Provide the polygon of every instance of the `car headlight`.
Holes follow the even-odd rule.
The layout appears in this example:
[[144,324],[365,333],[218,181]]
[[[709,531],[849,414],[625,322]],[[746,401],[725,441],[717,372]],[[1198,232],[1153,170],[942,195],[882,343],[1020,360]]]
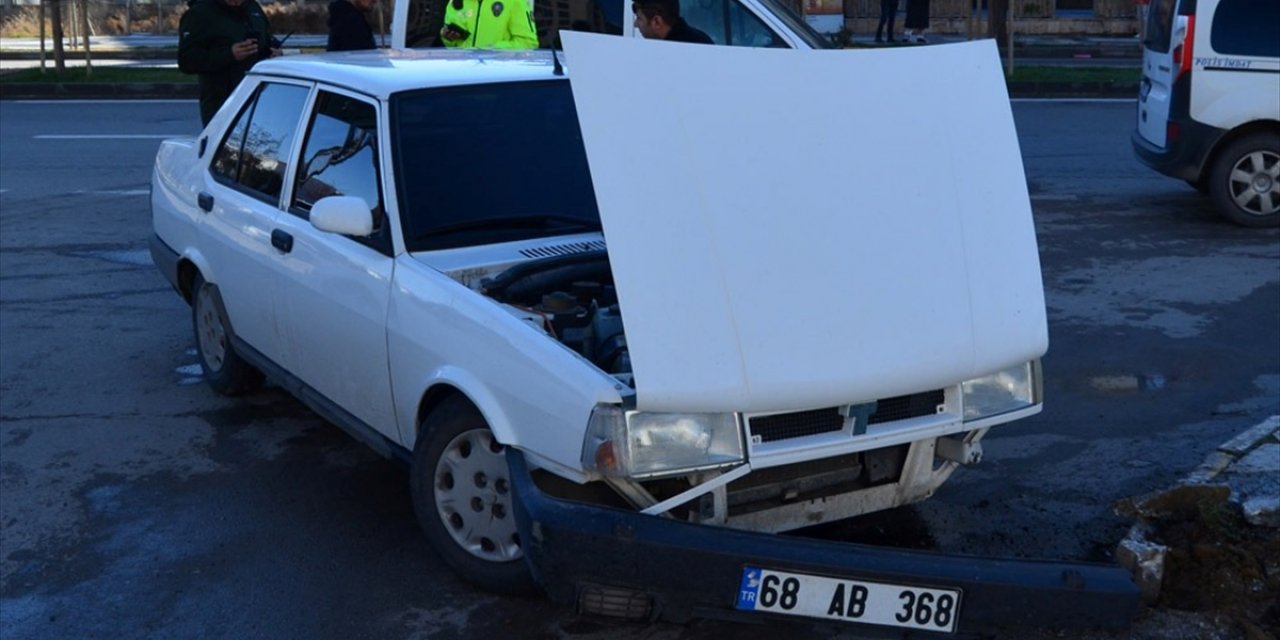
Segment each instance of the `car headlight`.
[[973,421],[1032,406],[1039,403],[1042,399],[1040,365],[1037,359],[985,376],[963,382],[962,386],[964,421]]
[[598,405],[591,415],[582,452],[582,460],[585,468],[613,477],[647,478],[688,473],[738,464],[744,461],[744,441],[737,414],[730,413],[669,413],[629,411],[614,405]]

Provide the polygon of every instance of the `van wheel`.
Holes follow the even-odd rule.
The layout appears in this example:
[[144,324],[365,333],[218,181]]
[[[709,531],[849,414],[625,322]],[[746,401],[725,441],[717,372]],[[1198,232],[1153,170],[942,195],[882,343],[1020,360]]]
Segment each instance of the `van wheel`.
[[479,412],[462,397],[454,397],[441,404],[424,421],[414,448],[411,475],[412,500],[419,523],[437,554],[460,577],[489,591],[508,594],[524,594],[533,591],[533,580],[525,559],[515,521],[514,500],[504,446],[497,442]]
[[1280,134],[1267,132],[1250,135],[1235,141],[1218,154],[1210,175],[1210,193],[1220,213],[1237,224],[1250,227],[1280,227]]
[[233,345],[233,335],[217,286],[206,282],[198,272],[192,284],[192,301],[193,325],[196,341],[197,356],[206,382],[217,392],[229,396],[241,395],[260,387],[264,380],[263,374],[240,357]]

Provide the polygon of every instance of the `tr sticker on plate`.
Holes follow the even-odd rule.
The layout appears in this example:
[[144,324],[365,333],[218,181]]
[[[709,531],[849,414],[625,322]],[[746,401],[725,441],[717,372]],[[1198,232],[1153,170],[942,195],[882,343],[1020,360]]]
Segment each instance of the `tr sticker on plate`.
[[841,579],[776,571],[749,566],[744,568],[736,608],[742,610],[763,611],[789,615],[929,630],[937,632],[954,632],[960,611],[961,591]]

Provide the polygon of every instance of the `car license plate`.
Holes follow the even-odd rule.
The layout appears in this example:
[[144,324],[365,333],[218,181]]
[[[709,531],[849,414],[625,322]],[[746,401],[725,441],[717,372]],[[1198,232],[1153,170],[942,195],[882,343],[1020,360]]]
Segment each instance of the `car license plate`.
[[736,606],[740,610],[763,611],[789,615],[919,629],[953,633],[960,613],[961,590],[928,588],[782,572],[747,566],[744,570]]

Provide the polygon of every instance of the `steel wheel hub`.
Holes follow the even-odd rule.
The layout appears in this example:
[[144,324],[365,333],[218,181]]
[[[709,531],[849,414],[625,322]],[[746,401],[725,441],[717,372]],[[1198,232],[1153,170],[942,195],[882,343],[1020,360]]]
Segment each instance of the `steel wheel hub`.
[[436,465],[434,476],[434,494],[438,515],[456,543],[475,557],[492,562],[504,562],[522,558],[522,551],[516,527],[508,469],[503,446],[495,441],[488,429],[475,429],[460,434],[450,441]]
[[226,334],[216,307],[210,287],[206,286],[200,288],[196,295],[195,304],[197,324],[196,331],[201,353],[204,357],[205,364],[212,374],[222,370],[226,353]]
[[1254,215],[1269,215],[1280,211],[1280,154],[1265,150],[1258,150],[1245,155],[1234,166],[1229,176],[1229,187],[1231,198],[1241,210]]

